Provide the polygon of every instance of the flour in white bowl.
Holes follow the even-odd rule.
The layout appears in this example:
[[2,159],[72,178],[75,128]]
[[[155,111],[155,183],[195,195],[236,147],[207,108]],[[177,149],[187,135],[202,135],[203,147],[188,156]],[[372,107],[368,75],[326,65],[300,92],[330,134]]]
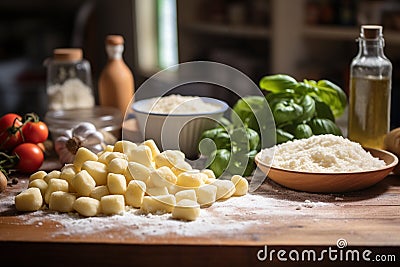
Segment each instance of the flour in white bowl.
[[204,102],[200,97],[196,96],[185,96],[177,95],[173,94],[168,96],[153,98],[151,102],[150,100],[148,109],[153,113],[166,114],[188,114],[197,113],[210,112],[215,111],[221,109],[221,107],[214,104]]

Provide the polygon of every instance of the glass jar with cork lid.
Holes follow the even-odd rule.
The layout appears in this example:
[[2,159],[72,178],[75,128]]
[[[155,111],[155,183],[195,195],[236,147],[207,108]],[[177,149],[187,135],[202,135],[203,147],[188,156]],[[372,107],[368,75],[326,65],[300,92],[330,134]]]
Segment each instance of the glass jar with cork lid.
[[45,64],[47,68],[47,84],[46,88],[48,97],[48,110],[64,110],[88,108],[92,108],[95,104],[95,102],[92,85],[91,68],[90,63],[85,59],[83,57],[82,49],[78,48],[62,48],[53,50],[53,57],[46,60]]
[[361,33],[358,39],[359,45],[359,53],[353,60],[351,64],[350,79],[350,93],[348,131],[348,138],[359,143],[365,147],[382,149],[384,144],[384,138],[389,131],[390,123],[391,80],[392,78],[392,64],[386,57],[383,50],[384,46],[383,30],[382,26],[376,25],[363,25],[361,28]]

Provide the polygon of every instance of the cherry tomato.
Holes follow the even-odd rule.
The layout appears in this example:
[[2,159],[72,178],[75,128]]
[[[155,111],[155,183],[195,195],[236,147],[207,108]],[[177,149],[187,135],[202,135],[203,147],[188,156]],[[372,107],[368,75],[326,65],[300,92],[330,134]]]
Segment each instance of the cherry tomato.
[[35,144],[29,143],[24,143],[19,145],[13,150],[13,154],[18,156],[19,159],[17,164],[16,165],[16,169],[22,172],[27,173],[32,173],[38,170],[41,166],[44,160],[44,155],[40,147]]
[[39,122],[27,122],[22,128],[22,132],[24,140],[24,142],[38,144],[36,143],[41,143],[47,140],[48,136],[48,129],[47,125],[43,122],[41,121],[37,121]]
[[21,120],[22,120],[21,116],[18,115],[13,113],[8,113],[0,118],[0,150],[11,150],[22,142],[22,138],[21,133],[18,129],[22,124]]

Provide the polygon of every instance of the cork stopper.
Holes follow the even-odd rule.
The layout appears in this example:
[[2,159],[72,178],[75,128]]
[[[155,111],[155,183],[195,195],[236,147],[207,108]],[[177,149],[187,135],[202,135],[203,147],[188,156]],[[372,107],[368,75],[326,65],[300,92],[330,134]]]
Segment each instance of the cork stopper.
[[361,37],[365,38],[366,39],[377,39],[383,36],[382,31],[383,31],[383,27],[378,25],[362,25],[361,28]]
[[124,44],[124,38],[120,35],[108,35],[106,38],[106,44],[113,45],[120,45]]
[[82,60],[82,53],[83,55],[82,49],[78,48],[61,48],[57,49],[54,49],[53,51],[53,55],[55,60],[64,61],[77,61]]

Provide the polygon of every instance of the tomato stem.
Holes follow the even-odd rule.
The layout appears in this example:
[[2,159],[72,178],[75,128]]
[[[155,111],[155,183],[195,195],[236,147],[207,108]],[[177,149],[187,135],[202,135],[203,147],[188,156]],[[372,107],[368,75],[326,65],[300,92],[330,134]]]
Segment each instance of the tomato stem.
[[[11,148],[3,149],[6,144],[10,141],[10,139],[18,133],[18,131],[20,135],[24,144],[25,140],[22,129],[27,123],[32,122],[36,123],[40,121],[39,116],[34,113],[26,113],[21,120],[20,117],[16,117],[13,121],[12,125],[4,130],[1,134],[7,133],[7,137],[0,143],[0,171],[4,173],[7,178],[7,174],[15,168],[18,163],[20,159],[18,155],[14,154],[15,155],[9,155],[1,151],[9,152],[8,149],[11,150]],[[17,122],[19,122],[20,125],[17,125]]]
[[40,121],[39,116],[35,113],[28,113],[24,115],[23,121],[23,125],[29,122],[38,122]]
[[19,159],[18,155],[13,155],[11,156],[5,153],[1,152],[0,153],[0,171],[8,178],[7,174],[8,175],[10,173],[11,169],[15,167],[19,160]]

